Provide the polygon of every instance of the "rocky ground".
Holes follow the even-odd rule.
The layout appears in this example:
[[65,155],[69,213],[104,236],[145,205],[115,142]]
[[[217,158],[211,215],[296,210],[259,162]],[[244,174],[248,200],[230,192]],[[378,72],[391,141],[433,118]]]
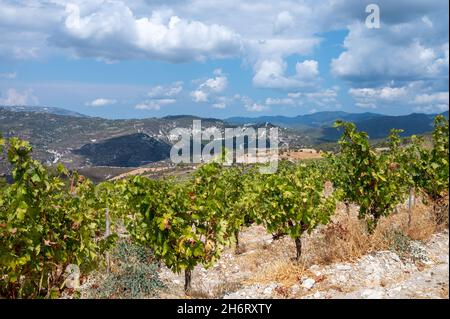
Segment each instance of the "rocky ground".
[[[340,205],[331,223],[326,226],[320,226],[310,234],[302,236],[302,257],[300,262],[292,261],[295,254],[294,240],[286,236],[275,240],[263,227],[254,225],[243,229],[240,235],[240,253],[236,254],[234,246],[225,250],[218,261],[209,270],[197,265],[192,275],[192,292],[187,297],[184,291],[184,274],[174,274],[163,265],[150,271],[142,265],[132,267],[138,270],[131,273],[125,273],[121,283],[126,285],[120,289],[131,290],[130,282],[134,282],[136,287],[148,283],[143,278],[151,271],[163,283],[164,289],[159,287],[150,294],[139,294],[136,298],[234,298],[241,299],[264,298],[324,299],[381,298],[449,298],[449,232],[447,227],[435,223],[435,216],[431,208],[418,202],[411,213],[404,204],[387,218],[380,221],[373,235],[368,235],[366,224],[357,218],[358,208],[352,205],[348,211],[344,205]],[[117,281],[107,281],[105,272],[99,272],[88,277],[81,286],[80,298],[128,298],[130,296],[117,291]],[[118,292],[108,296],[103,293],[107,282],[112,290]]]
[[[306,268],[295,266],[288,259],[294,253],[293,246],[288,238],[274,241],[261,227],[254,226],[244,231],[242,235],[245,250],[243,254],[237,255],[228,250],[214,267],[207,270],[198,266],[193,273],[193,298],[203,297],[251,299],[252,298],[313,298],[317,299],[350,298],[449,298],[449,233],[445,231],[434,235],[425,242],[411,241],[408,256],[401,252],[381,251],[365,255],[353,262],[337,263],[326,265],[312,265]],[[162,268],[160,275],[168,288],[159,296],[163,298],[184,298],[183,289],[183,276],[174,274],[167,269]],[[277,274],[270,274],[271,269],[276,269]]]

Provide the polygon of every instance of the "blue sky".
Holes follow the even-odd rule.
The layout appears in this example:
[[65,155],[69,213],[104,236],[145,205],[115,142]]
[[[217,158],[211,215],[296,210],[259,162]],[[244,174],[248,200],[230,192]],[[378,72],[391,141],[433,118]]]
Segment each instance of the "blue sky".
[[448,79],[449,57],[448,30],[448,0],[377,1],[380,12],[380,28],[368,28],[365,21],[369,14],[365,10],[370,1],[353,0],[341,1],[284,0],[276,1],[230,0],[226,2],[213,0],[166,1],[130,0],[38,0],[18,1],[0,0],[0,105],[38,105],[60,107],[90,115],[111,118],[138,118],[182,114],[223,118],[234,116],[286,115],[291,116],[319,111],[377,112],[388,114],[404,114],[414,112],[434,113],[448,110]]

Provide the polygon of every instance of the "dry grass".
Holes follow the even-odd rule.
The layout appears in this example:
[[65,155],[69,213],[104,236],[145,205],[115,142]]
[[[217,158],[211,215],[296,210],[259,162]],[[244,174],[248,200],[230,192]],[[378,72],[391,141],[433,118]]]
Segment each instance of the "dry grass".
[[356,207],[352,207],[349,215],[345,213],[345,209],[339,210],[334,221],[326,227],[316,236],[307,242],[305,249],[306,253],[304,257],[308,264],[328,264],[336,262],[349,261],[353,261],[370,252],[389,249],[391,234],[394,232],[400,232],[412,239],[422,241],[428,239],[433,234],[440,230],[440,226],[434,216],[433,209],[419,201],[411,211],[411,217],[407,207],[399,207],[396,213],[391,214],[389,217],[380,219],[378,225],[373,234],[368,234],[365,222],[356,217]]
[[253,284],[258,283],[263,284],[267,284],[272,282],[276,282],[285,287],[289,287],[299,282],[302,277],[307,275],[311,275],[307,270],[306,264],[301,263],[297,263],[293,261],[289,260],[277,260],[272,262],[260,272],[256,273],[254,277],[250,278],[246,283],[249,284]]
[[403,206],[399,206],[396,213],[392,213],[389,217],[380,219],[378,225],[373,234],[368,233],[365,221],[357,219],[357,206],[351,206],[348,214],[344,205],[339,206],[332,223],[318,230],[310,235],[303,236],[303,254],[300,263],[290,260],[295,254],[295,247],[292,240],[288,237],[278,240],[262,249],[257,249],[250,254],[246,254],[240,258],[239,264],[255,274],[244,283],[246,284],[279,282],[282,287],[289,287],[298,282],[303,276],[316,277],[307,270],[313,264],[325,265],[338,262],[352,262],[365,255],[375,251],[388,250],[391,245],[392,233],[399,232],[414,240],[426,240],[440,229],[434,215],[432,207],[418,201],[410,214],[407,208]]

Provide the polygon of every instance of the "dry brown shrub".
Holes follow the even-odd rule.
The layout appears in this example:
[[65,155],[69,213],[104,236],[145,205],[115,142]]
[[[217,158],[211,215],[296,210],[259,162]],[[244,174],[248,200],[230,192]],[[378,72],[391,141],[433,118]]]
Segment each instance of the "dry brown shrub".
[[360,257],[369,251],[373,247],[372,242],[368,240],[368,236],[364,222],[353,218],[350,218],[346,220],[334,222],[325,227],[319,234],[306,243],[305,248],[305,258],[308,264],[329,264],[334,262],[347,261],[352,261]]
[[396,212],[385,218],[381,218],[373,234],[368,234],[365,221],[357,219],[356,207],[351,207],[350,214],[346,214],[345,209],[339,209],[335,217],[332,222],[321,230],[317,235],[312,237],[306,242],[304,259],[307,264],[327,264],[338,262],[354,261],[362,256],[371,252],[389,249],[391,234],[394,232],[400,232],[414,240],[426,240],[433,234],[440,230],[439,226],[432,208],[419,201],[410,213],[406,206],[399,206]]
[[440,227],[441,229],[448,228],[449,224],[449,194],[447,191],[447,193],[435,202],[434,201],[433,207],[434,215],[437,223]]

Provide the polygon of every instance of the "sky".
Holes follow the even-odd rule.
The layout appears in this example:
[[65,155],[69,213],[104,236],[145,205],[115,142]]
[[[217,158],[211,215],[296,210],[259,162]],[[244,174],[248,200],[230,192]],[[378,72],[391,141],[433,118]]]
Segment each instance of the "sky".
[[[277,115],[293,116],[323,111],[370,112],[397,115],[415,112],[438,113],[449,109],[449,4],[447,0],[380,0],[376,1],[354,0],[259,0],[165,0],[25,0],[0,0],[0,105],[33,105],[59,107],[93,116],[109,118],[142,118],[181,114],[214,117]],[[380,11],[366,8],[374,2]],[[378,12],[379,25],[375,25]]]

